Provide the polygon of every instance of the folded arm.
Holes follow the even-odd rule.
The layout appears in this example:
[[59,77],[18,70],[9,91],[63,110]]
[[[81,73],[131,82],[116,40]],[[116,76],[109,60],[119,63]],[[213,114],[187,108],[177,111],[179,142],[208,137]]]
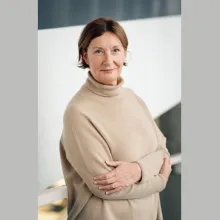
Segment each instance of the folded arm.
[[97,186],[93,182],[93,177],[98,175],[113,170],[109,167],[104,162],[113,160],[110,150],[107,144],[93,123],[84,115],[79,111],[70,108],[66,110],[64,117],[64,127],[62,139],[62,142],[66,153],[67,159],[87,185],[90,191],[96,196],[103,199],[113,200],[122,199],[135,199],[143,197],[162,191],[166,187],[166,182],[164,178],[159,174],[153,176],[146,181],[141,183],[132,185],[120,191],[113,194],[107,195],[102,191],[99,190]]
[[147,181],[152,178],[152,176],[156,175],[160,172],[161,166],[162,166],[164,157],[170,157],[170,154],[166,146],[166,139],[163,134],[158,127],[153,118],[147,106],[141,98],[136,95],[137,99],[144,109],[147,116],[148,116],[150,123],[152,123],[153,129],[155,129],[155,132],[157,136],[158,141],[158,145],[156,151],[146,155],[142,158],[136,161],[136,163],[138,163],[141,168],[142,173],[142,177],[139,183],[143,183]]

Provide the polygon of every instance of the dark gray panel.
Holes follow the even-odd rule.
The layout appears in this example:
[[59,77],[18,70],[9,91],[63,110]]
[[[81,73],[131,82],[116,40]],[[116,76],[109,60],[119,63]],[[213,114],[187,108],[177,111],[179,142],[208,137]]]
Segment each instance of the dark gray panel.
[[168,148],[170,153],[173,154],[182,152],[181,151],[181,104],[179,104],[173,108],[169,111],[164,114],[159,118],[160,124],[160,128],[163,133],[167,139],[167,148]]
[[[174,172],[175,168],[173,166],[173,170],[174,170],[171,174],[165,190],[160,193],[161,199],[161,204],[163,212],[164,220],[181,220],[181,175]],[[158,118],[159,120],[159,126],[161,130],[167,139],[167,147],[171,155],[177,153],[181,153],[181,103],[180,103],[174,107],[164,114]]]
[[181,175],[172,173],[169,178],[169,180],[167,184],[167,187],[160,193],[161,203],[163,214],[164,220],[181,220]]
[[104,17],[110,17],[119,21],[124,20],[130,20],[144,18],[148,18],[165,16],[169,16],[181,14],[181,0],[110,0],[82,0],[78,1],[74,0],[38,0],[38,29],[42,29],[63,27],[86,24],[89,21],[95,18],[103,16]]

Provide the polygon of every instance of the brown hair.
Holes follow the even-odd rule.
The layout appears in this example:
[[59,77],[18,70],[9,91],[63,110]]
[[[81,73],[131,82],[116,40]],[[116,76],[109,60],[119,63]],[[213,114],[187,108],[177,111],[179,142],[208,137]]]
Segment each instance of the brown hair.
[[[78,62],[79,62],[77,67],[85,69],[89,67],[89,65],[84,61],[83,57],[83,53],[86,52],[88,47],[90,43],[93,39],[102,35],[106,32],[110,32],[114,34],[118,37],[122,44],[126,52],[128,45],[128,40],[125,32],[121,25],[117,22],[111,19],[103,18],[102,17],[94,20],[88,23],[84,28],[80,36],[78,43],[78,55],[79,53]],[[128,65],[124,61],[124,66]]]

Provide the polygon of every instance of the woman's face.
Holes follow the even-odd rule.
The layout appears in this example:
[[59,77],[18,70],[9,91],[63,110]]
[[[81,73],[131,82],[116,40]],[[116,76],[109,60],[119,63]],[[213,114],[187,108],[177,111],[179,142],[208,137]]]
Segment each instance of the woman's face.
[[83,57],[86,63],[89,65],[90,71],[94,78],[99,82],[103,84],[110,85],[117,85],[117,80],[122,70],[123,64],[125,61],[126,56],[126,52],[123,47],[120,40],[119,40],[115,34],[109,32],[105,32],[104,34],[99,37],[93,39],[90,44],[87,50],[87,53],[83,53]]

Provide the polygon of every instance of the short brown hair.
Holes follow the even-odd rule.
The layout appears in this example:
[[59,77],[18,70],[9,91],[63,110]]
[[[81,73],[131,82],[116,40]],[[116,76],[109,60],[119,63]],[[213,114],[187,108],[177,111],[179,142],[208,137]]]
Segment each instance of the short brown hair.
[[[84,69],[89,68],[89,65],[84,61],[83,56],[83,52],[87,52],[88,47],[90,43],[93,39],[102,35],[106,32],[110,32],[114,34],[118,37],[121,42],[123,47],[126,52],[128,45],[128,40],[125,32],[121,25],[117,22],[115,20],[101,17],[94,20],[88,23],[83,30],[80,36],[78,43],[78,52],[79,56],[78,59],[78,67]],[[124,61],[124,65],[126,66],[127,65]]]

